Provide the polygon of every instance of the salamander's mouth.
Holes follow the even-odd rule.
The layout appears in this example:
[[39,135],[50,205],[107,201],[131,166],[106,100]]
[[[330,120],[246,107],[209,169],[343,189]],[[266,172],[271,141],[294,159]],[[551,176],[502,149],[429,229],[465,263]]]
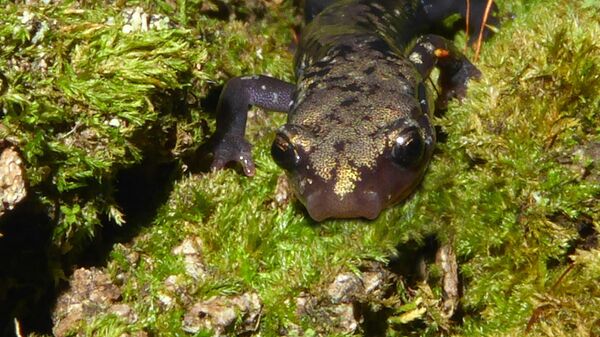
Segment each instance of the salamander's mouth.
[[405,199],[416,189],[424,174],[431,150],[428,152],[428,158],[419,165],[411,169],[405,169],[387,160],[381,160],[375,169],[362,174],[355,182],[351,190],[342,194],[336,187],[335,182],[339,181],[339,177],[329,180],[321,179],[315,175],[307,175],[291,174],[290,176],[294,192],[298,198],[304,205],[312,219],[319,221],[331,218],[364,218],[372,220],[377,218],[383,209]]
[[307,197],[305,206],[311,218],[317,221],[322,221],[329,218],[365,218],[371,220],[376,219],[384,206],[383,202],[377,193],[372,191],[363,191],[360,193],[353,193],[341,198],[334,194],[321,191],[317,191]]

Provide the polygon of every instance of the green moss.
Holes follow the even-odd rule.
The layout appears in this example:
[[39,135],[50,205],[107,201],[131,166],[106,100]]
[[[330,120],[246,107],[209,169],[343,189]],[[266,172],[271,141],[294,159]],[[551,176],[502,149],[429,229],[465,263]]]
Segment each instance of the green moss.
[[[7,4],[2,12],[3,27],[0,34],[3,46],[0,56],[0,68],[8,80],[8,91],[0,97],[0,104],[5,114],[2,121],[5,128],[2,137],[7,137],[19,145],[27,162],[28,176],[33,192],[44,202],[51,206],[57,202],[61,205],[56,211],[59,218],[54,234],[56,242],[66,249],[83,237],[93,235],[101,212],[109,215],[119,222],[123,222],[122,216],[112,198],[114,177],[118,170],[139,162],[147,152],[147,146],[154,146],[166,152],[170,129],[174,128],[176,123],[199,117],[173,115],[171,106],[178,93],[189,87],[194,65],[205,62],[207,56],[206,49],[199,45],[185,29],[168,29],[126,34],[121,31],[124,19],[118,9],[91,8],[83,11],[70,3],[65,4],[21,6]],[[200,133],[187,129],[199,139]]]
[[[3,47],[0,53],[0,70],[8,78],[8,90],[0,98],[3,114],[1,136],[20,146],[27,163],[28,178],[36,196],[49,207],[61,206],[51,212],[59,218],[54,234],[55,241],[65,251],[95,233],[104,213],[120,224],[126,221],[114,200],[115,173],[147,159],[163,161],[191,151],[205,136],[199,126],[206,117],[202,110],[183,108],[188,94],[206,95],[211,83],[222,82],[224,77],[245,72],[266,72],[281,76],[284,64],[280,55],[269,49],[269,42],[285,37],[289,39],[289,33],[271,26],[246,28],[250,25],[236,20],[230,23],[200,15],[197,10],[200,2],[182,3],[178,11],[166,2],[153,2],[149,10],[155,9],[174,16],[175,21],[155,29],[125,33],[125,25],[134,26],[135,16],[132,9],[91,4],[83,8],[73,1],[59,4],[5,5],[0,18],[3,23],[0,34]],[[177,24],[194,23],[190,28]],[[261,35],[254,34],[262,28]]]
[[[533,8],[519,17],[497,37],[492,48],[482,55],[481,68],[485,76],[482,82],[471,86],[470,99],[440,121],[448,133],[448,141],[440,147],[443,151],[462,159],[463,166],[452,174],[457,184],[449,191],[458,207],[445,214],[450,226],[454,228],[454,241],[459,254],[463,256],[462,271],[466,279],[465,309],[479,313],[465,318],[465,332],[469,334],[490,334],[523,333],[533,309],[540,305],[536,297],[553,291],[552,286],[564,269],[564,264],[552,267],[555,261],[564,261],[569,248],[578,237],[577,226],[587,218],[597,219],[600,186],[597,180],[587,180],[584,167],[589,166],[577,153],[582,148],[598,142],[598,116],[600,101],[596,93],[600,90],[599,46],[593,37],[600,29],[594,22],[594,14],[583,11],[575,5],[556,2]],[[587,317],[571,311],[573,321],[553,328],[568,335],[580,329],[592,329]],[[593,286],[593,279],[570,274],[571,282]],[[549,20],[540,25],[536,18],[558,14],[565,20]],[[563,305],[581,303],[581,298],[572,298]],[[430,178],[436,179],[435,163]],[[591,299],[589,310],[596,311]],[[570,220],[559,221],[559,214]],[[583,28],[578,23],[590,22]],[[534,331],[543,332],[534,324]]]

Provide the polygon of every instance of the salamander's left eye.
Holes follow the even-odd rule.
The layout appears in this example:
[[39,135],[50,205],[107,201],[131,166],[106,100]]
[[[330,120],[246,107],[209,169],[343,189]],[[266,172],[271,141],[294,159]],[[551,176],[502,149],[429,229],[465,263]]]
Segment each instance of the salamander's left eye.
[[286,170],[291,171],[295,169],[298,165],[300,161],[300,157],[294,146],[291,142],[284,134],[278,133],[272,145],[271,150],[271,154],[277,165]]
[[425,152],[425,143],[420,133],[414,127],[401,133],[396,139],[392,149],[391,155],[394,161],[399,165],[406,168],[412,167],[420,162]]

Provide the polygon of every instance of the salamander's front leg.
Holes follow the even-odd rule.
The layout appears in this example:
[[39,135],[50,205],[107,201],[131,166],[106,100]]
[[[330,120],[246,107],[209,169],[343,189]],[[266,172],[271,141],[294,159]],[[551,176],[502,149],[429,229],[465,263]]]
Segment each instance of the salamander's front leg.
[[239,162],[247,176],[252,176],[255,172],[255,167],[251,153],[251,147],[244,137],[245,133],[248,110],[252,104],[268,110],[285,112],[289,110],[291,100],[294,89],[294,85],[277,79],[265,76],[247,76],[233,78],[227,82],[220,96],[217,108],[217,128],[213,140],[213,150],[214,158],[210,169],[214,170],[223,168],[228,162]]
[[454,46],[453,42],[437,35],[430,34],[422,36],[418,39],[409,54],[409,58],[414,64],[423,77],[428,77],[434,66],[440,68],[439,84],[441,91],[436,103],[438,108],[445,108],[447,104],[448,100],[455,98],[461,99],[466,95],[467,83],[470,78],[480,78],[481,72]]

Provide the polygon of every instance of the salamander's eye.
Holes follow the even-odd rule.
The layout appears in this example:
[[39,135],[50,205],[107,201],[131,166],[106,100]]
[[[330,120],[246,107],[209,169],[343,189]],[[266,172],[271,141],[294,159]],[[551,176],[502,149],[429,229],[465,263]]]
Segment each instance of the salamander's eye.
[[401,133],[396,139],[392,149],[391,155],[394,161],[399,165],[403,167],[408,168],[420,163],[425,151],[425,144],[421,135],[417,129],[411,128]]
[[300,157],[294,146],[284,134],[278,133],[272,145],[271,150],[271,154],[277,165],[286,170],[291,171],[295,169],[298,165],[300,161]]

